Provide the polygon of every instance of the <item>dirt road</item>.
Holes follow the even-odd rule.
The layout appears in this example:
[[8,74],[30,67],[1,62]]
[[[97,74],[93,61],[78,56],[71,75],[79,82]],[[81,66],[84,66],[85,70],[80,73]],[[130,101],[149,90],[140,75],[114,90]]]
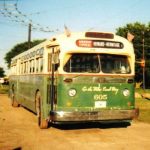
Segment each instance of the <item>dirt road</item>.
[[146,124],[138,121],[133,121],[131,125],[127,127],[124,127],[120,124],[114,126],[110,125],[106,127],[98,123],[88,124],[71,125],[57,126],[50,127],[49,129],[42,130],[38,128],[37,123],[36,116],[32,113],[25,109],[21,107],[17,108],[12,108],[10,104],[10,100],[8,99],[7,95],[0,95],[0,150],[10,150],[14,149],[31,150],[86,150],[101,150],[99,149],[108,150],[135,150],[133,149],[140,150],[150,150],[150,124]]

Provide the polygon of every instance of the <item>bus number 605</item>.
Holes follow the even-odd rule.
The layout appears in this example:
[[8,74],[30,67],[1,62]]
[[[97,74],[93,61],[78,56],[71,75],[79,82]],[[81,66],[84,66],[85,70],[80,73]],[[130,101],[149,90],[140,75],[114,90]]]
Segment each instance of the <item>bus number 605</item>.
[[107,95],[101,94],[98,94],[94,95],[94,100],[107,100]]

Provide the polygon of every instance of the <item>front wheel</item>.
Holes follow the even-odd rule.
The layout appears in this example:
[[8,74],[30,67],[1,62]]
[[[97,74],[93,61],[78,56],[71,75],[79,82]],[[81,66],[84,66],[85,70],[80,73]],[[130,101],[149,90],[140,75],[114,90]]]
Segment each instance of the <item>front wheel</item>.
[[41,112],[42,108],[41,110],[42,102],[41,104],[42,100],[41,102],[41,96],[39,90],[36,94],[35,102],[36,104],[36,110],[37,114],[38,124],[41,129],[47,129],[48,127],[48,121],[43,118],[42,115],[42,110]]

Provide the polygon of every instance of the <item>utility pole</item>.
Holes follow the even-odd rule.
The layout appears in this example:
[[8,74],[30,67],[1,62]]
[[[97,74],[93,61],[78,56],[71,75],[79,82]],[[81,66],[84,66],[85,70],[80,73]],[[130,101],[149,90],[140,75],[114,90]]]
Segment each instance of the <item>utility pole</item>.
[[145,32],[143,30],[142,35],[143,33],[142,44],[142,48],[143,46],[142,51],[142,61],[144,62],[143,69],[143,89],[145,89],[145,45],[144,36]]
[[31,27],[32,27],[31,23],[29,23],[28,30],[28,49],[32,48],[31,47]]

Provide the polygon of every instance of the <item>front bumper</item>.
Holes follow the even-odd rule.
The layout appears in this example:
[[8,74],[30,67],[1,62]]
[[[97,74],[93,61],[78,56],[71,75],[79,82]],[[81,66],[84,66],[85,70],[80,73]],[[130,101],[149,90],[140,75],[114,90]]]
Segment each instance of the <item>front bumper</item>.
[[91,121],[104,121],[127,120],[132,120],[133,118],[137,118],[139,114],[139,109],[137,108],[138,109],[128,110],[104,110],[89,112],[73,111],[75,112],[58,111],[54,111],[50,112],[51,119],[49,119],[53,122],[74,122]]

